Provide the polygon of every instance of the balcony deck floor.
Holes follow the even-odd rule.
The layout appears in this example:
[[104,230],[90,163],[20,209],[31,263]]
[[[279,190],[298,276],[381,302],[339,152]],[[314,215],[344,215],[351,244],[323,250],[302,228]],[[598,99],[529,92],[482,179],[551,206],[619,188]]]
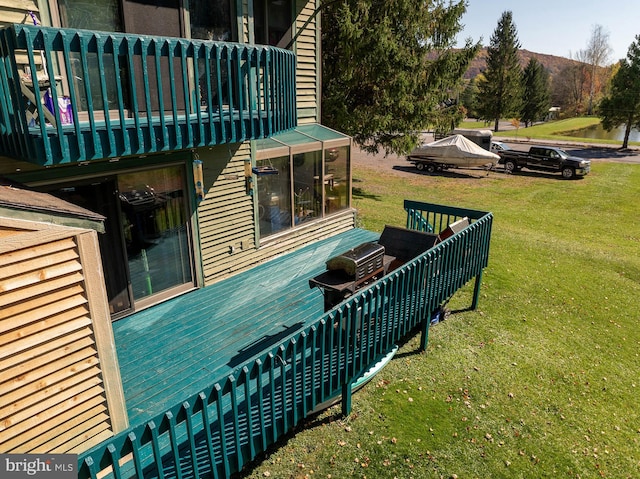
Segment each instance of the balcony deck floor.
[[155,306],[115,322],[113,328],[130,424],[135,425],[160,414],[180,401],[197,393],[241,366],[244,362],[319,318],[324,313],[322,293],[316,288],[310,289],[308,280],[324,271],[327,259],[365,242],[376,240],[379,235],[362,229],[353,229],[330,238],[322,240],[262,264],[230,278]]

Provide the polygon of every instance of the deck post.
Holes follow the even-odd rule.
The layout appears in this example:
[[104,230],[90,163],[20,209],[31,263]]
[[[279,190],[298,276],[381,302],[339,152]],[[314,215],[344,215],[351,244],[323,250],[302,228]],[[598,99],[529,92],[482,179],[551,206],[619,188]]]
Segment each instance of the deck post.
[[352,408],[352,384],[353,380],[349,380],[349,381],[342,385],[342,413],[343,417],[347,417],[350,413]]
[[428,338],[430,322],[431,318],[427,316],[422,319],[421,330],[421,334],[419,350],[421,352],[425,352],[427,348],[428,342]]
[[477,309],[479,298],[481,282],[482,280],[483,271],[482,268],[477,276],[476,276],[474,289],[472,305],[471,306],[471,310],[473,310]]

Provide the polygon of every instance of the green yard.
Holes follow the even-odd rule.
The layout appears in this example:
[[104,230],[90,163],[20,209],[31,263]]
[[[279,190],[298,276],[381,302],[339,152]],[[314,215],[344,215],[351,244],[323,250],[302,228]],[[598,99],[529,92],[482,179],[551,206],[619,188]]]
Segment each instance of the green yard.
[[313,418],[243,477],[310,478],[366,477],[371,478],[636,478],[640,469],[640,398],[640,220],[640,165],[593,162],[591,174],[578,182],[534,175],[475,174],[469,177],[455,175],[402,177],[384,174],[369,168],[354,168],[354,206],[358,208],[361,226],[380,232],[384,224],[403,224],[402,202],[405,198],[490,211],[495,215],[489,267],[484,273],[479,310],[455,312],[471,303],[472,285],[467,285],[448,305],[454,312],[446,321],[431,328],[427,353],[417,353],[419,336],[404,344],[395,358],[372,382],[353,396],[353,414],[342,420],[338,405]]

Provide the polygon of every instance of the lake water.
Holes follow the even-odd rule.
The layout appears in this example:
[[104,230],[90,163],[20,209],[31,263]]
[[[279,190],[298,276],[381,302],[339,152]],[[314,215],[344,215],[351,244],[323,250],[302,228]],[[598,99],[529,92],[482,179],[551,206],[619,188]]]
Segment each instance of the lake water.
[[[603,129],[601,125],[597,124],[584,128],[561,133],[564,135],[581,138],[597,139],[601,139],[623,141],[625,128],[624,127],[616,128],[609,132]],[[640,142],[640,133],[638,130],[632,129],[630,133],[629,142]]]

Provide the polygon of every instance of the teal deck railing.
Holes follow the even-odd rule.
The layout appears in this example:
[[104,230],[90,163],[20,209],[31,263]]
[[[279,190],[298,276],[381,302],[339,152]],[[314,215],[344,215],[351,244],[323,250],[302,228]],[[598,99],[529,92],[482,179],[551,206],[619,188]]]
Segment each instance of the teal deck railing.
[[97,478],[100,471],[113,478],[198,478],[202,477],[225,478],[238,471],[289,431],[321,404],[342,395],[343,412],[349,413],[352,382],[383,356],[396,344],[422,327],[421,348],[426,348],[430,318],[455,292],[472,279],[476,280],[473,307],[477,305],[479,287],[483,269],[487,266],[493,215],[484,212],[406,201],[407,227],[423,230],[428,225],[436,234],[454,220],[467,216],[471,221],[470,225],[347,299],[321,316],[312,324],[256,355],[225,377],[146,423],[122,432],[79,456],[79,478]]
[[116,33],[110,33],[15,24],[0,30],[0,154],[42,165],[50,165],[217,145],[267,137],[296,126],[295,85],[295,57],[292,52],[273,47]]

